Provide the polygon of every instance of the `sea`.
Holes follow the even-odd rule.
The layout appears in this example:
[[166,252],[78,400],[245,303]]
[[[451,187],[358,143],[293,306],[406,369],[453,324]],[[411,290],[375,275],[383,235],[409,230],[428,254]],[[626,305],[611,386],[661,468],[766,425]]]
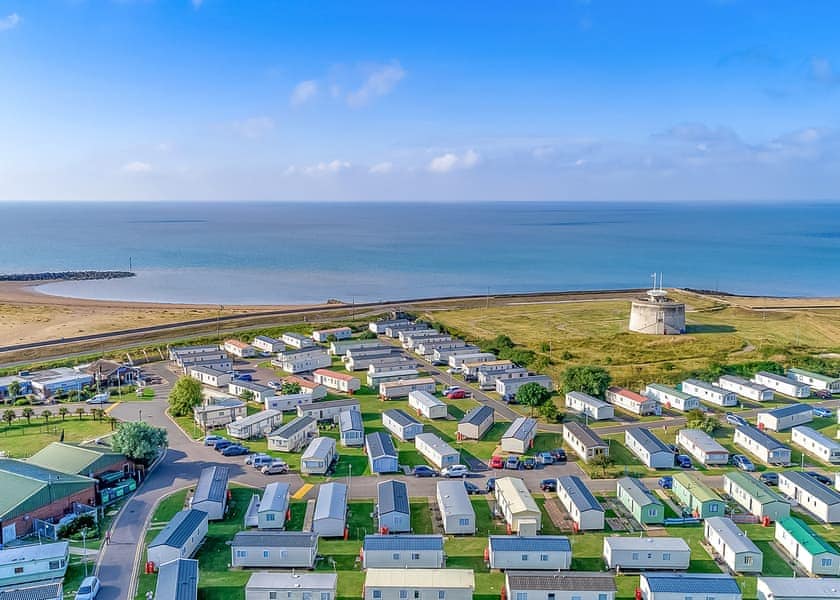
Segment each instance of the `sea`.
[[653,273],[660,273],[665,287],[687,287],[753,295],[840,296],[840,203],[741,204],[563,203],[259,203],[246,201],[225,203],[68,203],[0,203],[0,273],[78,270],[133,270],[138,277],[115,280],[48,283],[37,288],[44,293],[83,298],[221,305],[311,303],[335,299],[358,302],[472,294],[651,287]]

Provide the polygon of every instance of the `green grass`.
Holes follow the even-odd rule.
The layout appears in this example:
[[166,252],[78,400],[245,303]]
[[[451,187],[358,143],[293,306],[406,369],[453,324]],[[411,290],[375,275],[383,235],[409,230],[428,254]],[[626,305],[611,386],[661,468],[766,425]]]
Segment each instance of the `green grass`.
[[[77,415],[73,414],[67,416],[63,423],[58,415],[50,419],[48,425],[44,423],[44,419],[33,417],[30,425],[24,420],[19,419],[9,426],[4,423],[0,428],[0,451],[5,452],[7,457],[18,458],[25,458],[31,456],[52,442],[60,440],[63,430],[65,442],[79,442],[96,438],[112,432],[110,420],[94,421],[90,415],[85,415],[81,421]],[[57,413],[58,406],[52,410]],[[20,413],[20,408],[16,412]]]
[[431,534],[435,532],[433,526],[431,513],[428,499],[417,499],[410,500],[410,518],[412,533],[417,534]]

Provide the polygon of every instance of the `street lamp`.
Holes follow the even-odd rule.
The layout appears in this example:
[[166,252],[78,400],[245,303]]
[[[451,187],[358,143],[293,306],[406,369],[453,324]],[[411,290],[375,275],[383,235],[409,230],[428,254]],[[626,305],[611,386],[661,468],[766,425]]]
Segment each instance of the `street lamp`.
[[81,534],[82,532],[83,544],[83,557],[85,577],[89,576],[88,575],[87,555],[86,548],[86,529],[82,529]]

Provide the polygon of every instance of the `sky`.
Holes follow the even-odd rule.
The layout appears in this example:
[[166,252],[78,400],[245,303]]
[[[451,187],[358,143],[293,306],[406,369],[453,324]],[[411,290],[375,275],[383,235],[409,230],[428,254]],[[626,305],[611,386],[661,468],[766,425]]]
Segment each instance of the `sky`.
[[838,199],[840,176],[840,3],[718,0],[626,2],[622,0],[434,1],[109,0],[0,0],[0,200],[53,200],[516,201],[805,201]]

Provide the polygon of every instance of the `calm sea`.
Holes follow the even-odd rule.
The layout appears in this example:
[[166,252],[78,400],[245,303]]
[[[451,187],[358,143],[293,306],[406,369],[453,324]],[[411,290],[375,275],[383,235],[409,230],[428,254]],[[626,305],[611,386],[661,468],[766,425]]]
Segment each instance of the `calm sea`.
[[278,204],[240,203],[74,203],[0,204],[0,272],[129,268],[129,259],[138,277],[124,280],[49,284],[41,288],[49,293],[91,298],[224,304],[318,302],[331,298],[361,301],[458,294],[635,287],[649,286],[651,272],[664,272],[664,285],[716,289],[749,294],[840,295],[840,204],[694,205],[533,203],[407,204]]

